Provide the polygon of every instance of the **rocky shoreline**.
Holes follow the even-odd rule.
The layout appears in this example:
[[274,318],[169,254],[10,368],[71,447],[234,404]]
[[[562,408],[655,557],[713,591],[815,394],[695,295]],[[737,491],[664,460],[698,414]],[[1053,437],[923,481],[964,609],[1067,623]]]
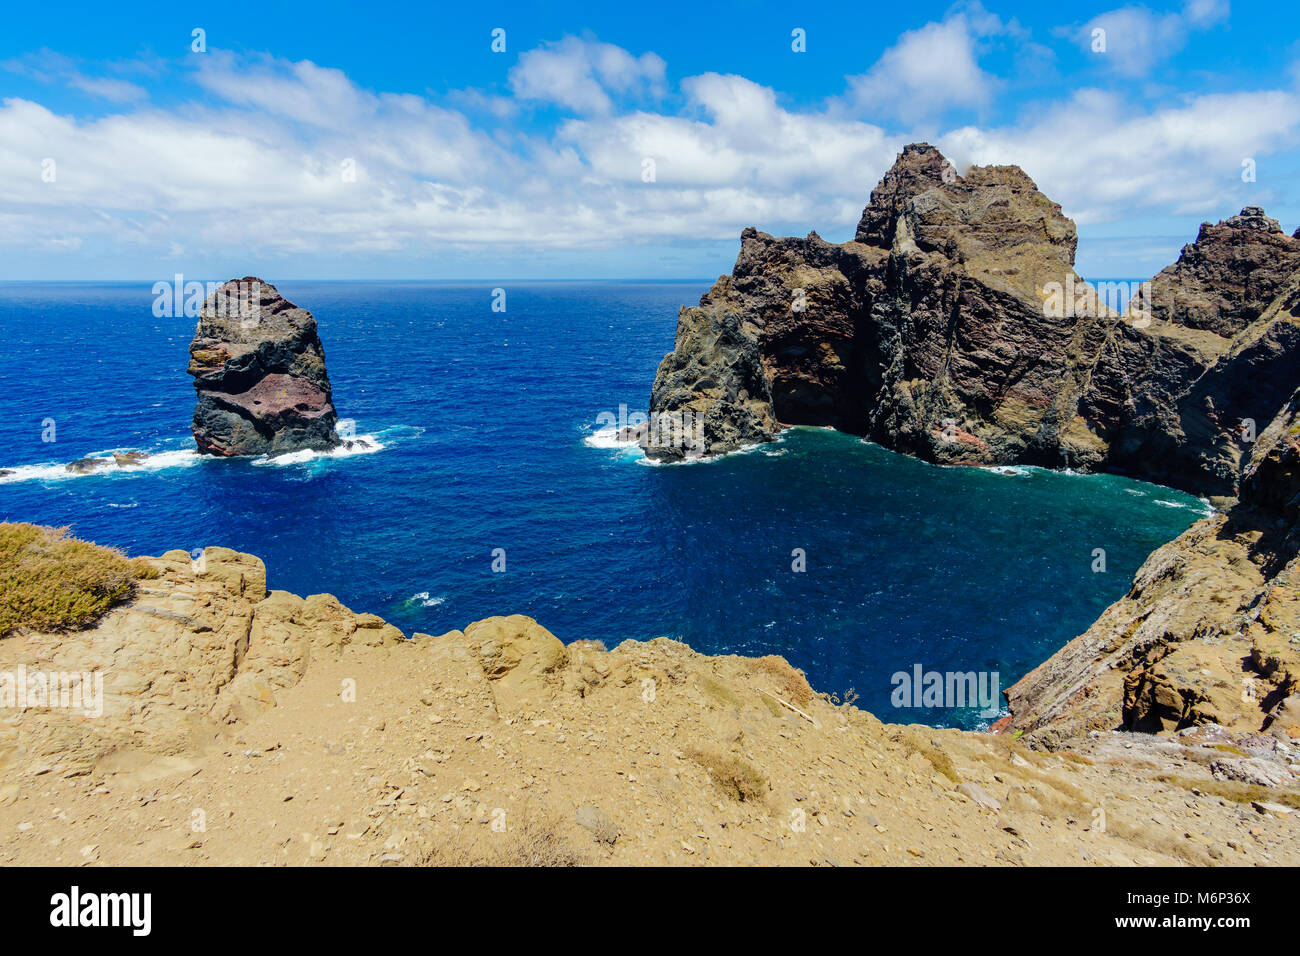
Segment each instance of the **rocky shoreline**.
[[[647,426],[621,434],[661,461],[729,452],[796,424],[831,425],[936,463],[1115,469],[1215,498],[1218,511],[1151,555],[1127,592],[1088,629],[1006,691],[1010,714],[988,733],[893,724],[817,691],[782,657],[705,656],[666,638],[609,648],[570,634],[566,643],[526,616],[493,617],[443,635],[411,634],[322,593],[305,598],[268,588],[260,559],[218,547],[148,558],[131,600],[75,633],[20,631],[0,641],[0,863],[417,865],[421,864],[1200,865],[1300,864],[1300,241],[1254,206],[1202,231],[1123,313],[1099,301],[1074,271],[1075,227],[1018,167],[977,167],[960,176],[932,146],[909,145],[873,193],[852,242],[776,238],[746,229],[735,270],[679,317],[675,347],[658,368]],[[198,398],[193,433],[202,452],[225,456],[335,449],[341,439],[314,318],[253,277],[225,284],[205,305],[190,353]],[[63,688],[94,676],[95,701],[7,700],[20,674]],[[73,462],[71,470],[137,465],[127,457]]]
[[1006,691],[1010,713],[996,728],[1050,750],[1118,729],[1193,734],[1203,727],[1224,735],[1243,763],[1224,758],[1216,772],[1244,781],[1288,780],[1300,733],[1300,606],[1296,586],[1300,359],[1300,230],[1289,236],[1257,206],[1202,229],[1176,262],[1137,290],[1122,311],[1074,273],[1075,227],[1018,167],[974,167],[961,176],[933,146],[908,145],[871,195],[853,241],[833,245],[817,237],[778,239],[747,228],[734,270],[679,316],[676,343],[656,374],[644,444],[649,456],[671,461],[684,453],[654,425],[655,416],[703,418],[706,455],[769,440],[787,424],[830,425],[924,459],[949,464],[1023,464],[1117,471],[1208,497],[1220,510],[1150,556],[1128,592],[1089,629]]
[[1300,534],[1295,526],[1300,506],[1300,391],[1257,439],[1244,472],[1240,500],[1225,512],[1200,521],[1179,538],[1155,551],[1139,570],[1128,594],[1105,611],[1093,626],[1006,691],[1011,713],[1004,726],[1048,747],[1092,731],[1121,727],[1141,731],[1180,731],[1208,724],[1251,736],[1254,751],[1300,753]]

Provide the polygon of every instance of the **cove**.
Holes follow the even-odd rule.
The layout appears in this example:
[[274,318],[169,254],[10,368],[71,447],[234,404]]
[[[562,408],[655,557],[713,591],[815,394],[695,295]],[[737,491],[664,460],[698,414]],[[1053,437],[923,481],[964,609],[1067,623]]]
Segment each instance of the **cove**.
[[[791,429],[771,444],[711,461],[649,466],[635,452],[589,440],[621,407],[644,410],[655,367],[672,345],[676,307],[697,298],[709,283],[571,282],[508,284],[508,312],[492,312],[492,291],[503,283],[335,283],[279,281],[280,292],[315,313],[326,349],[336,402],[380,450],[349,456],[294,455],[287,460],[198,460],[188,430],[195,394],[184,372],[193,319],[154,315],[150,284],[0,285],[0,408],[0,469],[0,512],[7,519],[71,526],[76,534],[138,554],[224,545],[264,558],[270,586],[304,594],[328,590],[357,611],[375,612],[405,630],[439,634],[492,614],[529,614],[565,641],[675,638],[705,653],[780,654],[805,671],[817,691],[858,694],[858,704],[886,720],[966,727],[988,723],[977,707],[892,707],[890,675],[922,665],[926,671],[996,674],[1003,689],[1081,631],[1126,590],[1139,563],[1205,513],[1198,498],[1113,475],[1074,475],[1029,468],[988,469],[934,466],[820,427]],[[145,465],[103,475],[66,476],[60,463],[113,449],[145,451]],[[56,420],[58,442],[41,442],[42,419]],[[1105,552],[1105,571],[1093,571],[1098,548]]]

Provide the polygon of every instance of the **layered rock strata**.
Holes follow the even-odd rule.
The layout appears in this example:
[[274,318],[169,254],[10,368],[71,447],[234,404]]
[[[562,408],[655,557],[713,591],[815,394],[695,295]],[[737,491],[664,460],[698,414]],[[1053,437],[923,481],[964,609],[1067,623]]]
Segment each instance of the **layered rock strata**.
[[908,145],[872,194],[853,240],[834,245],[816,235],[781,239],[747,228],[735,267],[692,307],[680,310],[674,351],[661,362],[652,390],[646,454],[661,461],[687,457],[693,449],[672,425],[682,418],[702,424],[702,452],[712,455],[772,439],[785,424],[830,425],[930,461],[987,465],[1016,463],[1121,471],[1206,495],[1235,496],[1253,435],[1272,419],[1300,377],[1298,350],[1300,244],[1255,208],[1211,226],[1121,314],[1127,291],[1085,285],[1073,268],[1077,239],[1074,223],[1016,166],[974,167],[961,176],[931,145]]
[[204,303],[190,350],[189,374],[193,376],[197,397],[192,430],[200,452],[220,456],[274,455],[306,449],[326,451],[341,444],[323,349],[312,314],[284,299],[272,285],[252,276],[224,283]]

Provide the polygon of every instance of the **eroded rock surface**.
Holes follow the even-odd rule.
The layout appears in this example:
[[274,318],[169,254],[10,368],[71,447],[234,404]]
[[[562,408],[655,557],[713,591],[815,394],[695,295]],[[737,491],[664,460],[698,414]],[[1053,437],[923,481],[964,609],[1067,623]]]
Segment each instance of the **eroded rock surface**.
[[1028,464],[1123,471],[1205,495],[1233,497],[1255,432],[1271,421],[1300,377],[1300,245],[1254,207],[1203,231],[1126,316],[1111,307],[1113,296],[1084,284],[1072,267],[1078,238],[1072,221],[1016,166],[974,167],[961,176],[931,145],[909,145],[872,194],[853,241],[833,245],[816,236],[780,239],[747,228],[732,275],[721,277],[696,307],[680,310],[674,351],[661,362],[652,390],[647,455],[672,461],[692,453],[671,426],[658,434],[655,423],[693,415],[704,422],[702,452],[713,455],[773,438],[785,424],[830,425],[928,460],[947,463]]
[[194,376],[197,399],[192,428],[200,452],[222,456],[280,454],[305,449],[328,450],[342,443],[336,432],[337,416],[316,323],[311,313],[285,300],[273,286],[254,276],[223,283],[204,304],[190,349],[189,375]]
[[14,674],[21,665],[36,673],[102,674],[101,713],[86,715],[86,707],[27,710],[0,725],[0,753],[57,762],[70,769],[90,770],[122,750],[160,755],[201,751],[224,740],[229,726],[244,722],[274,704],[278,693],[301,679],[314,655],[337,654],[348,644],[381,645],[401,642],[403,633],[373,615],[356,615],[327,593],[303,598],[281,591],[266,591],[266,570],[260,558],[213,546],[196,558],[180,550],[145,560],[159,572],[158,578],[138,582],[133,601],[108,613],[96,627],[71,634],[22,633],[0,641],[0,671]]
[[1229,338],[1246,328],[1273,302],[1300,266],[1300,241],[1284,233],[1277,220],[1265,216],[1262,208],[1252,206],[1217,224],[1203,223],[1195,242],[1184,247],[1178,260],[1152,279],[1152,311],[1156,317],[1197,329],[1204,329]]
[[1049,746],[1098,730],[1172,731],[1213,726],[1258,737],[1264,750],[1300,753],[1296,697],[1300,684],[1300,537],[1295,523],[1300,506],[1300,393],[1296,393],[1262,434],[1248,459],[1239,502],[1226,512],[1201,521],[1175,540],[1155,551],[1139,570],[1128,595],[1107,609],[1094,625],[1006,691],[1012,713],[1006,728]]

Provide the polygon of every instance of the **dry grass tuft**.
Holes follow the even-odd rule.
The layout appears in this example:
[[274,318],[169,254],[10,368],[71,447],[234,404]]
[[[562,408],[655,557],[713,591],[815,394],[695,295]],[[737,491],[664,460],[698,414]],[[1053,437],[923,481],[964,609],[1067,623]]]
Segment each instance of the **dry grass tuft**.
[[738,756],[710,750],[691,749],[686,752],[687,756],[706,770],[714,782],[732,798],[740,802],[753,802],[758,800],[766,793],[767,787],[766,781],[756,768]]
[[801,708],[806,708],[812,701],[814,693],[803,672],[796,669],[779,656],[769,655],[758,659],[756,663],[759,669],[775,678],[780,694],[789,702]]
[[1196,789],[1205,794],[1240,803],[1262,802],[1279,804],[1300,809],[1300,792],[1267,787],[1235,781],[1196,778],[1169,774],[1161,774],[1156,779],[1189,790]]
[[729,705],[738,707],[742,706],[742,701],[732,688],[713,678],[703,674],[699,676],[699,688],[702,692],[718,701]]
[[909,727],[897,727],[889,736],[903,747],[906,755],[918,754],[930,763],[934,770],[955,784],[961,783],[962,779],[948,753],[941,749],[937,741],[932,740],[922,732]]
[[157,577],[157,572],[143,561],[130,559],[118,551],[68,536],[67,531],[25,523],[0,523],[0,638],[20,628],[42,631],[68,631],[88,627],[112,607],[130,597],[138,579]]
[[1064,750],[1058,751],[1056,755],[1068,762],[1089,766],[1094,766],[1096,762],[1084,755],[1073,751]]
[[507,829],[503,832],[493,832],[487,826],[470,824],[434,839],[417,858],[418,865],[430,867],[572,867],[588,865],[590,861],[583,852],[575,848],[563,831],[564,820],[555,812],[527,809],[507,817]]

